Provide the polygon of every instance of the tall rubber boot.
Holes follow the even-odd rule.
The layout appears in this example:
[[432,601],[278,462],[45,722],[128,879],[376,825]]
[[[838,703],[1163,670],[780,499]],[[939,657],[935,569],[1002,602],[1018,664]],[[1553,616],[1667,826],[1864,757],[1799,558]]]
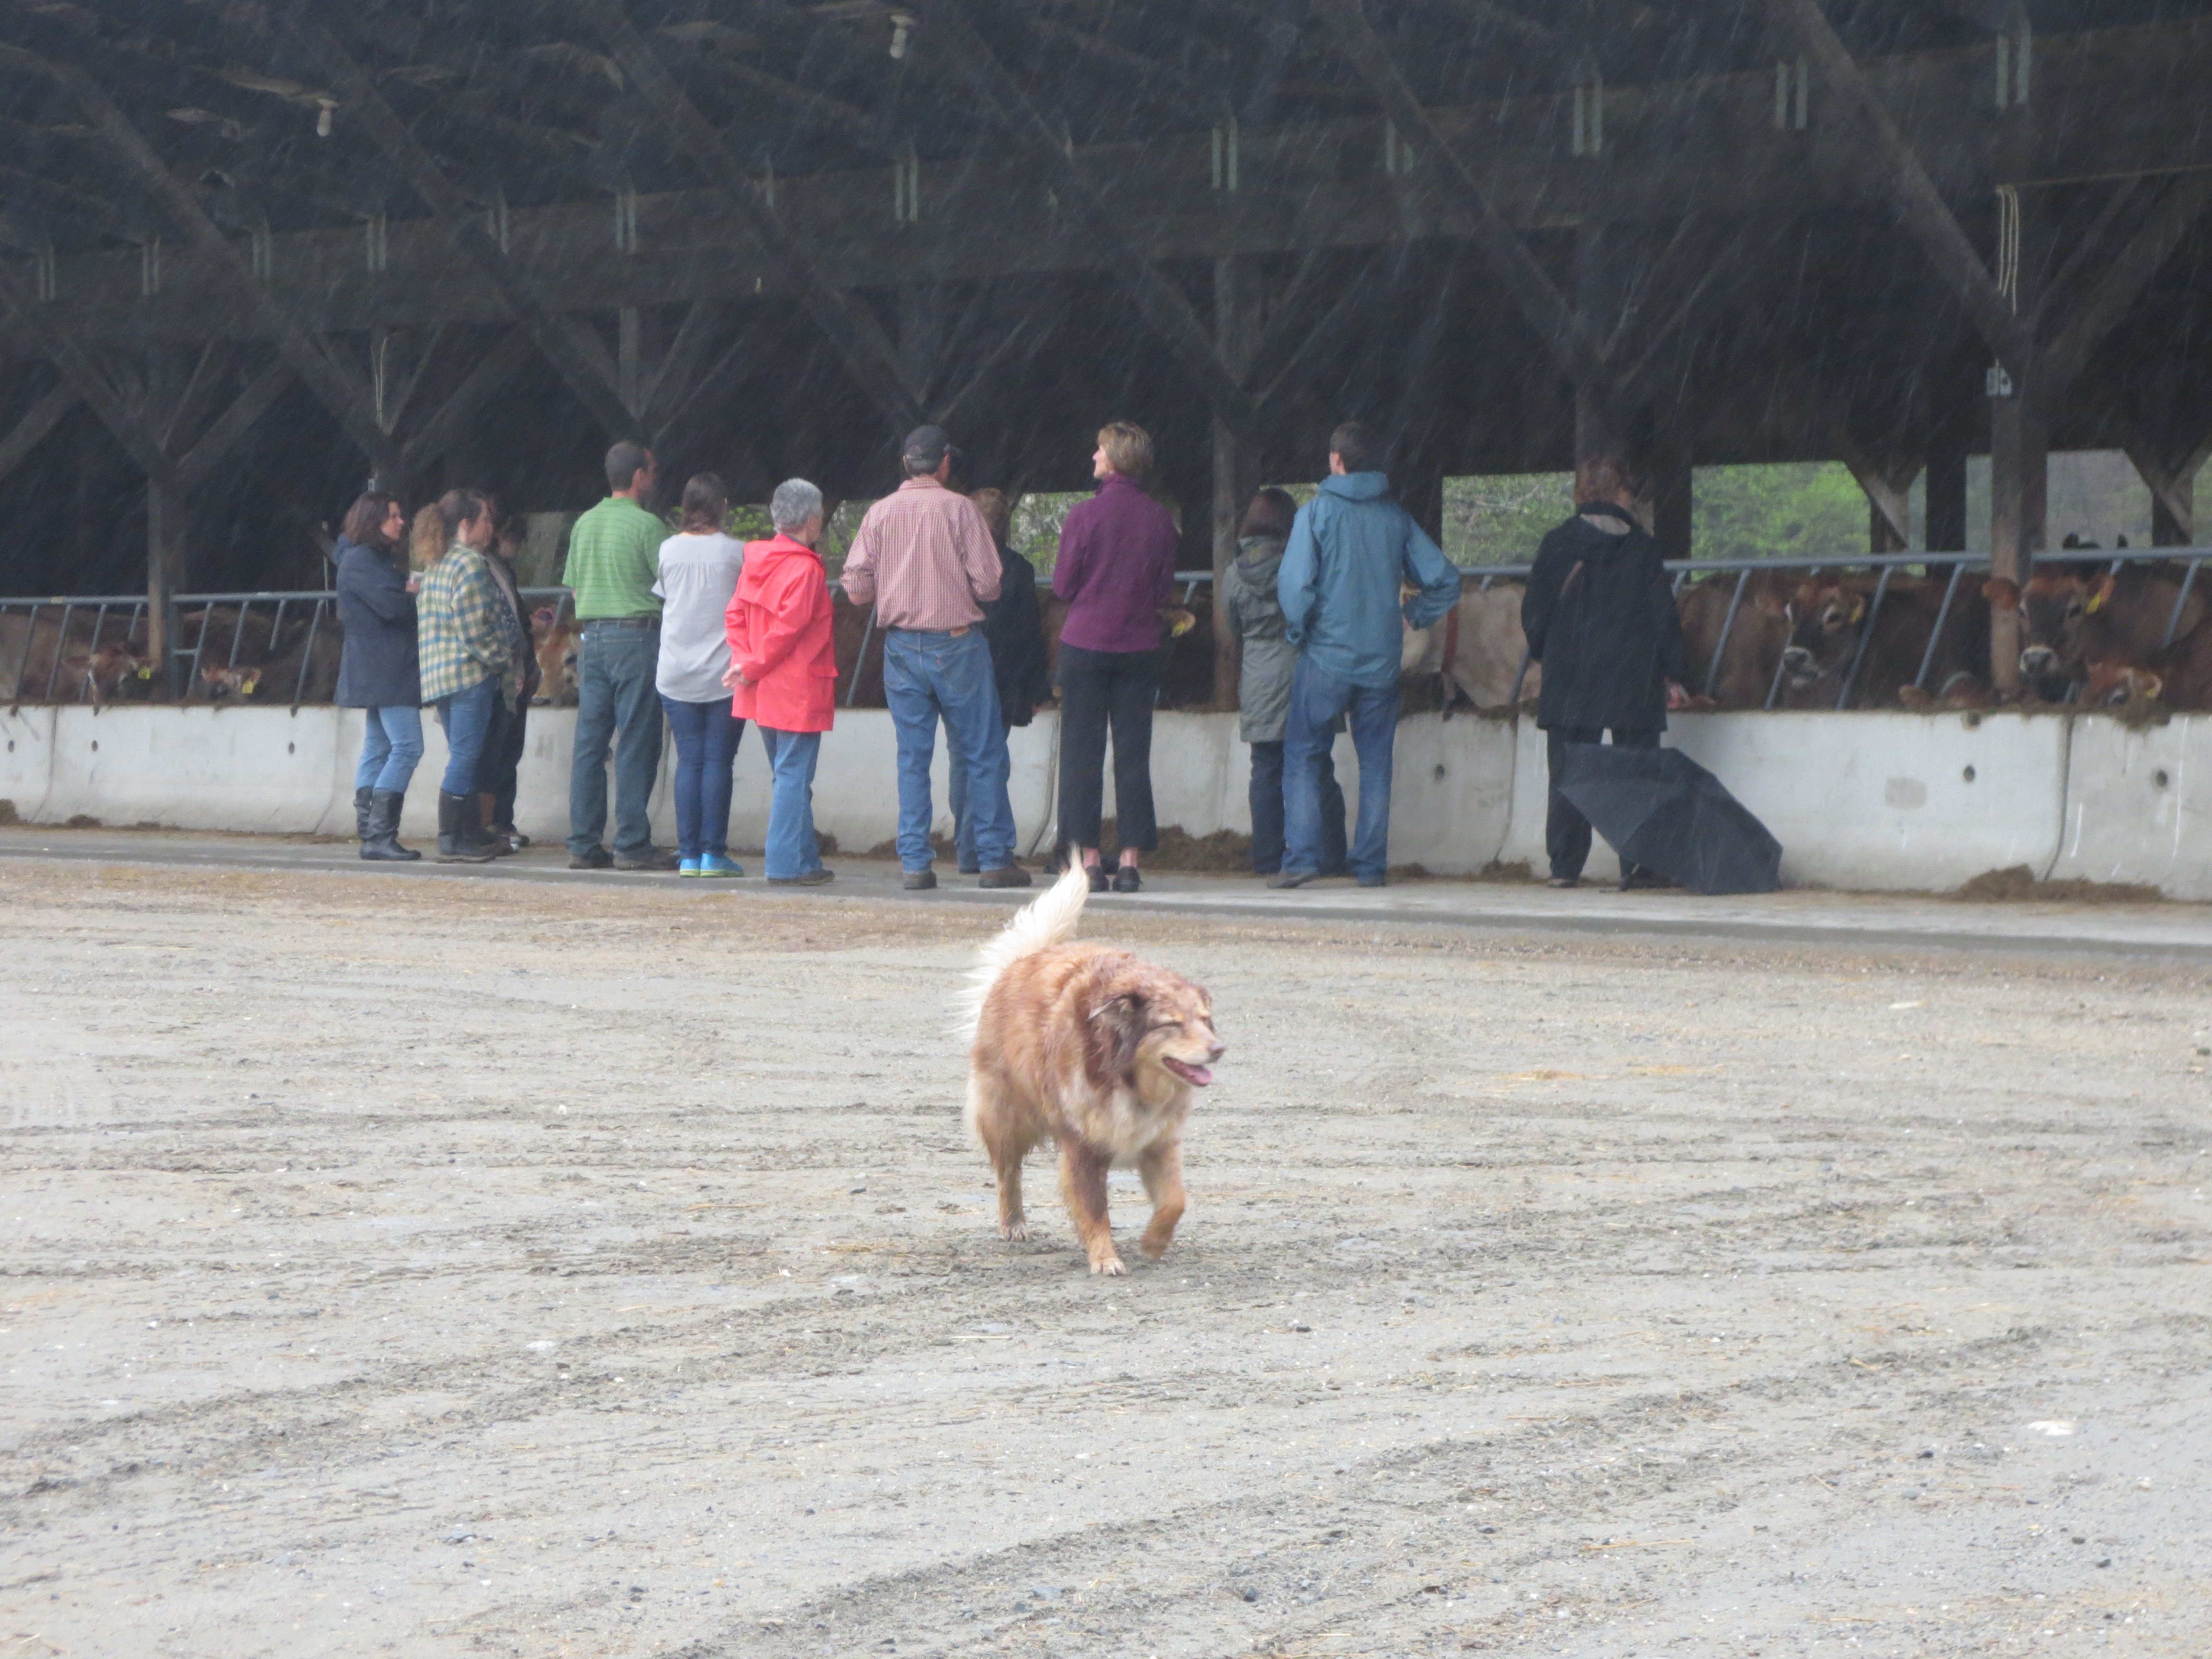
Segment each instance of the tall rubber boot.
[[479,806],[478,823],[481,839],[484,841],[496,858],[509,855],[518,849],[509,844],[495,827],[496,796],[491,792],[481,792],[474,798]]
[[474,795],[459,795],[439,791],[439,832],[436,862],[489,863],[494,854],[473,832],[477,826],[477,807]]
[[360,856],[365,860],[385,861],[413,861],[420,859],[421,853],[402,847],[398,841],[398,823],[404,802],[404,792],[374,790],[370,811],[368,835],[363,839]]
[[372,798],[374,793],[373,787],[362,787],[355,791],[354,800],[356,814],[356,839],[365,843],[370,837],[372,823],[371,813]]

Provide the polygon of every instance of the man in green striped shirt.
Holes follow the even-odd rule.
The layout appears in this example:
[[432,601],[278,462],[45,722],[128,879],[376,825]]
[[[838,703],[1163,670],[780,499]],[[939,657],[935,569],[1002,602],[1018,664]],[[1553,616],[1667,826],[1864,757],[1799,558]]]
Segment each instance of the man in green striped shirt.
[[[642,504],[655,483],[654,458],[641,445],[626,441],[612,446],[605,459],[611,497],[580,517],[572,529],[563,582],[571,589],[581,634],[577,664],[579,694],[570,790],[570,868],[673,869],[677,857],[652,845],[647,807],[660,760],[662,713],[656,690],[661,603],[653,592],[666,526]],[[611,741],[616,772],[616,839],[611,855],[602,842],[607,816],[606,766]]]

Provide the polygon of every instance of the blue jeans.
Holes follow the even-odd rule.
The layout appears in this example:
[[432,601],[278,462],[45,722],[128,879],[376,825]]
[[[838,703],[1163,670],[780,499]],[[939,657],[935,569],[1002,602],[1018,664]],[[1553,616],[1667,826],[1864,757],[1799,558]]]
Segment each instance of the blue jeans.
[[910,873],[928,870],[933,863],[930,834],[933,816],[929,771],[939,718],[945,724],[951,769],[964,772],[965,802],[974,818],[976,855],[981,869],[998,869],[1012,863],[1015,830],[1007,790],[1010,762],[989,649],[980,627],[962,635],[893,629],[885,635],[884,668],[885,695],[897,738],[899,811],[897,847],[902,867]]
[[617,627],[586,622],[578,657],[579,696],[570,787],[571,831],[567,843],[573,856],[587,856],[600,846],[607,819],[606,762],[612,744],[616,774],[616,854],[640,857],[652,850],[647,805],[660,761],[662,710],[655,684],[659,645],[659,627]]
[[792,879],[819,867],[821,863],[811,807],[812,784],[821,744],[821,732],[787,732],[761,726],[758,730],[772,770],[770,807],[764,858],[765,874],[771,879]]
[[[981,869],[977,851],[975,816],[968,811],[967,775],[963,769],[955,766],[949,769],[949,804],[955,820],[955,845],[957,866],[963,872],[975,872]],[[1006,731],[1002,721],[1002,737]]]
[[745,723],[733,715],[729,698],[699,703],[680,702],[663,696],[661,700],[676,749],[673,788],[679,857],[696,860],[706,853],[726,855],[732,789],[732,770]]
[[356,775],[356,789],[371,788],[404,793],[422,756],[424,749],[419,708],[409,706],[365,708],[364,742]]
[[1389,821],[1395,726],[1401,696],[1396,679],[1382,689],[1360,686],[1317,670],[1303,653],[1294,669],[1285,741],[1285,872],[1317,873],[1327,866],[1322,811],[1322,764],[1334,741],[1331,728],[1340,714],[1347,717],[1359,764],[1359,794],[1355,830],[1348,861],[1352,875],[1364,880],[1380,881],[1387,872]]
[[[1273,875],[1282,868],[1285,848],[1284,768],[1285,743],[1280,739],[1255,741],[1250,744],[1250,776],[1248,798],[1252,825],[1252,866],[1255,875]],[[1345,872],[1346,853],[1346,807],[1329,749],[1324,747],[1321,758],[1320,810],[1322,830],[1322,874],[1336,875]]]
[[500,680],[495,677],[439,700],[435,706],[440,724],[445,733],[450,755],[440,787],[444,793],[468,796],[474,811],[477,768],[501,696]]

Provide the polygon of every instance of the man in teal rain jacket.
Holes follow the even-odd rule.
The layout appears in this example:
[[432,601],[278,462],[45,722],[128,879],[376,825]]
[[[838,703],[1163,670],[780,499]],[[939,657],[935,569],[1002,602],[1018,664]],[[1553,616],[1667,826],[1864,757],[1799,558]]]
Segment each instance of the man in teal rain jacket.
[[[1358,759],[1358,807],[1348,865],[1361,886],[1382,886],[1386,879],[1389,803],[1404,624],[1422,629],[1440,621],[1460,597],[1460,574],[1389,492],[1378,440],[1359,422],[1346,422],[1331,435],[1330,471],[1316,498],[1298,511],[1279,574],[1278,590],[1290,641],[1300,653],[1293,675],[1285,738],[1285,854],[1270,888],[1291,888],[1316,878],[1322,864],[1320,768],[1338,717],[1347,717]],[[1414,598],[1400,604],[1405,585],[1419,588]]]

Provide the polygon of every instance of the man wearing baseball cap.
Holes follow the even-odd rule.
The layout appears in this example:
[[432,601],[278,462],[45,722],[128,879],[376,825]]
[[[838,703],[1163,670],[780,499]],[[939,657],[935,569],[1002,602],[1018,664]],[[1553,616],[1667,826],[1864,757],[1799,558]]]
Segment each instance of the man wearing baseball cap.
[[884,631],[884,688],[897,737],[899,806],[898,849],[908,890],[934,888],[930,769],[938,720],[946,726],[950,764],[964,775],[983,888],[1026,888],[1032,878],[1013,860],[1014,824],[1007,790],[1009,760],[989,649],[981,629],[983,605],[999,594],[1002,562],[981,511],[947,484],[957,451],[943,428],[927,424],[908,434],[902,451],[905,483],[870,508],[852,544],[839,580],[854,605],[875,604],[878,625]]

